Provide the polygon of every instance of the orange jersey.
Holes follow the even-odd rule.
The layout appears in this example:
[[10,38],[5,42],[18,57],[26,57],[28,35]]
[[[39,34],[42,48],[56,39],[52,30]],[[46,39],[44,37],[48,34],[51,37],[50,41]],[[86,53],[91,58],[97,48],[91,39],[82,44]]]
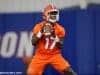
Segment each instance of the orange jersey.
[[[36,48],[35,53],[38,54],[38,53],[43,54],[55,54],[60,53],[60,49],[56,47],[55,43],[56,44],[55,42],[51,40],[51,36],[50,38],[43,37],[41,38],[40,39],[37,45],[36,44]],[[55,35],[56,35],[60,38],[65,36],[65,31],[63,27],[57,23],[54,24]],[[45,23],[45,21],[40,22],[38,25],[37,23],[33,29],[33,35],[36,34],[41,30]]]

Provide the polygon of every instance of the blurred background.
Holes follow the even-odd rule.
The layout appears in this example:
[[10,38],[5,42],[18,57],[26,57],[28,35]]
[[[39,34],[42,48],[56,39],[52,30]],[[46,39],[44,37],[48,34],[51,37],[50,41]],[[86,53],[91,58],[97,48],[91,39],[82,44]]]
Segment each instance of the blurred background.
[[[64,43],[64,47],[62,51],[63,56],[69,61],[72,66],[72,67],[78,74],[79,75],[100,75],[100,0],[0,0],[0,75],[4,75],[2,73],[10,75],[12,71],[13,72],[17,74],[15,75],[20,74],[25,75],[26,68],[27,68],[21,59],[24,55],[30,56],[32,55],[34,51],[34,47],[32,47],[30,40],[31,40],[31,36],[32,32],[31,31],[34,26],[36,23],[41,21],[42,19],[42,12],[44,7],[50,3],[53,3],[60,11],[60,19],[59,23],[61,23],[65,28],[67,32],[68,30],[68,34],[66,34]],[[44,72],[45,75],[59,75],[58,72],[51,67],[47,67]]]

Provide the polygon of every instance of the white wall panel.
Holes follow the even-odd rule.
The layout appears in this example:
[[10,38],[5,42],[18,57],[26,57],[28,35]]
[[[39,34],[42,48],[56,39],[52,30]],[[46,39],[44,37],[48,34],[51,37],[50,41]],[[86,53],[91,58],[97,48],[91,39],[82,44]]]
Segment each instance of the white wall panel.
[[44,7],[48,4],[52,2],[54,4],[59,8],[64,8],[74,6],[79,6],[79,5],[83,8],[85,8],[86,7],[88,3],[92,2],[96,3],[100,3],[100,0],[0,0],[0,13],[9,13],[13,12],[11,13],[18,12],[32,12],[36,11],[34,12],[38,11],[42,11]]

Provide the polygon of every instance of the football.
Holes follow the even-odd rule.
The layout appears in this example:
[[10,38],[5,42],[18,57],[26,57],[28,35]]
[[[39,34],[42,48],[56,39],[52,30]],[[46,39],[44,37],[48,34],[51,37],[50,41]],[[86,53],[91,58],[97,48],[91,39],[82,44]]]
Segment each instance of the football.
[[49,36],[54,32],[54,28],[53,27],[50,23],[46,23],[43,27],[43,33],[45,36]]

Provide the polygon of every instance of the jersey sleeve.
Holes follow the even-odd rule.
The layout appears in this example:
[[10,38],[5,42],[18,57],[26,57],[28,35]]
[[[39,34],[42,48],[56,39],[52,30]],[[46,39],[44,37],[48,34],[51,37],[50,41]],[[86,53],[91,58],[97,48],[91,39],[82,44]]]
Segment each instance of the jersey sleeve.
[[36,34],[41,30],[41,26],[38,24],[36,24],[32,30],[32,33],[35,34]]
[[64,27],[60,26],[58,26],[58,32],[57,36],[61,38],[65,37],[65,31]]

